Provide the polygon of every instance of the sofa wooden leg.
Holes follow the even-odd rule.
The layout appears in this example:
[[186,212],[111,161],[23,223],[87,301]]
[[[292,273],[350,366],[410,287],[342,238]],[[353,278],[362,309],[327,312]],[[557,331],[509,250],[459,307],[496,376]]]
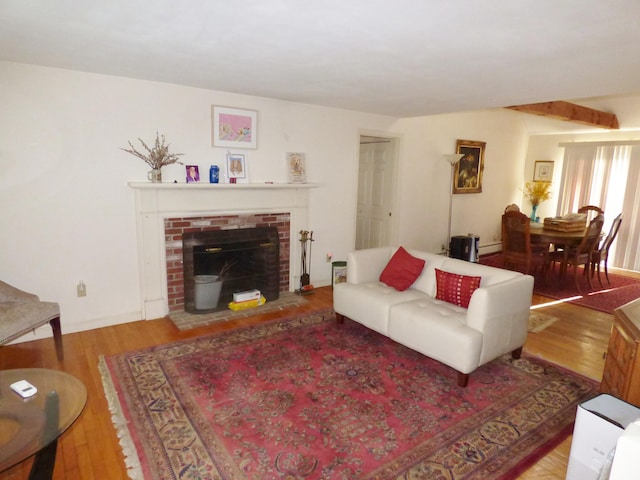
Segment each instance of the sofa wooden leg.
[[336,319],[338,324],[343,324],[344,322],[345,316],[336,312]]
[[458,372],[458,386],[464,388],[467,386],[469,378],[469,374],[465,374],[460,372]]
[[58,360],[62,361],[64,359],[62,337],[60,320],[60,316],[54,318],[49,322],[52,328],[55,345]]
[[520,359],[523,349],[523,347],[520,347],[512,351],[512,358],[515,359]]

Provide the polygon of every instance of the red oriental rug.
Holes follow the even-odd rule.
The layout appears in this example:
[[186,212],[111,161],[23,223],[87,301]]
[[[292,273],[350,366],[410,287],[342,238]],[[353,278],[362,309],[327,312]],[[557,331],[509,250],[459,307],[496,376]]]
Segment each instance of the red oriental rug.
[[[592,284],[593,288],[589,288],[587,280],[583,275],[583,269],[579,268],[578,274],[580,289],[576,288],[573,278],[573,269],[569,270],[564,285],[560,286],[558,281],[550,275],[545,284],[539,274],[535,274],[534,293],[553,299],[578,305],[611,314],[617,308],[640,297],[640,279],[609,273],[610,284],[606,282],[603,271],[601,275],[603,286],[598,282],[597,275],[593,277]],[[480,263],[501,268],[503,267],[501,254],[495,254],[480,258]],[[558,272],[557,265],[554,272]]]
[[577,405],[597,394],[597,383],[533,357],[514,360],[507,355],[473,372],[467,388],[459,388],[455,371],[348,320],[339,326],[332,311],[325,311],[215,334],[100,359],[104,385],[132,478],[264,479],[391,479],[400,478],[483,479],[512,478],[571,433]]

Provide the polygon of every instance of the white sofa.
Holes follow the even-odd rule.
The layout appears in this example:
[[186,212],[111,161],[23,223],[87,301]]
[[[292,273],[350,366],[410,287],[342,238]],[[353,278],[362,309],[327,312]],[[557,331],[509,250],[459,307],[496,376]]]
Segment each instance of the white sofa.
[[[458,385],[466,387],[470,373],[480,366],[510,352],[518,359],[526,339],[534,277],[515,272],[450,258],[440,255],[407,249],[409,254],[426,261],[422,272],[409,289],[399,291],[379,281],[381,273],[397,249],[393,246],[355,251],[349,254],[347,260],[347,281],[334,286],[334,309],[339,322],[343,322],[345,317],[355,321],[431,358],[439,361],[458,371]],[[472,293],[468,309],[436,299],[436,269],[457,274],[481,277],[480,286]]]

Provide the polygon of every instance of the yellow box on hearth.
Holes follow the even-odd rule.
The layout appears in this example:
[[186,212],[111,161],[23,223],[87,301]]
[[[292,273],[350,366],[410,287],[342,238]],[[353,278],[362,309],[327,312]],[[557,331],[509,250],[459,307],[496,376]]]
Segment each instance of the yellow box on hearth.
[[266,300],[264,296],[261,296],[260,299],[257,299],[240,302],[233,302],[233,301],[228,304],[228,308],[234,311],[238,311],[257,307],[265,304]]

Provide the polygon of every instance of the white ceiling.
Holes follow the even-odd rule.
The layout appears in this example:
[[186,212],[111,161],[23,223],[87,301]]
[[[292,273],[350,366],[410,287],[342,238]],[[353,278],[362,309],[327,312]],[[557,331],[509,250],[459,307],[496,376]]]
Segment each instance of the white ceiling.
[[636,94],[640,91],[640,2],[636,0],[245,0],[0,0],[0,60],[27,63],[170,83],[402,117],[464,111],[544,101]]

